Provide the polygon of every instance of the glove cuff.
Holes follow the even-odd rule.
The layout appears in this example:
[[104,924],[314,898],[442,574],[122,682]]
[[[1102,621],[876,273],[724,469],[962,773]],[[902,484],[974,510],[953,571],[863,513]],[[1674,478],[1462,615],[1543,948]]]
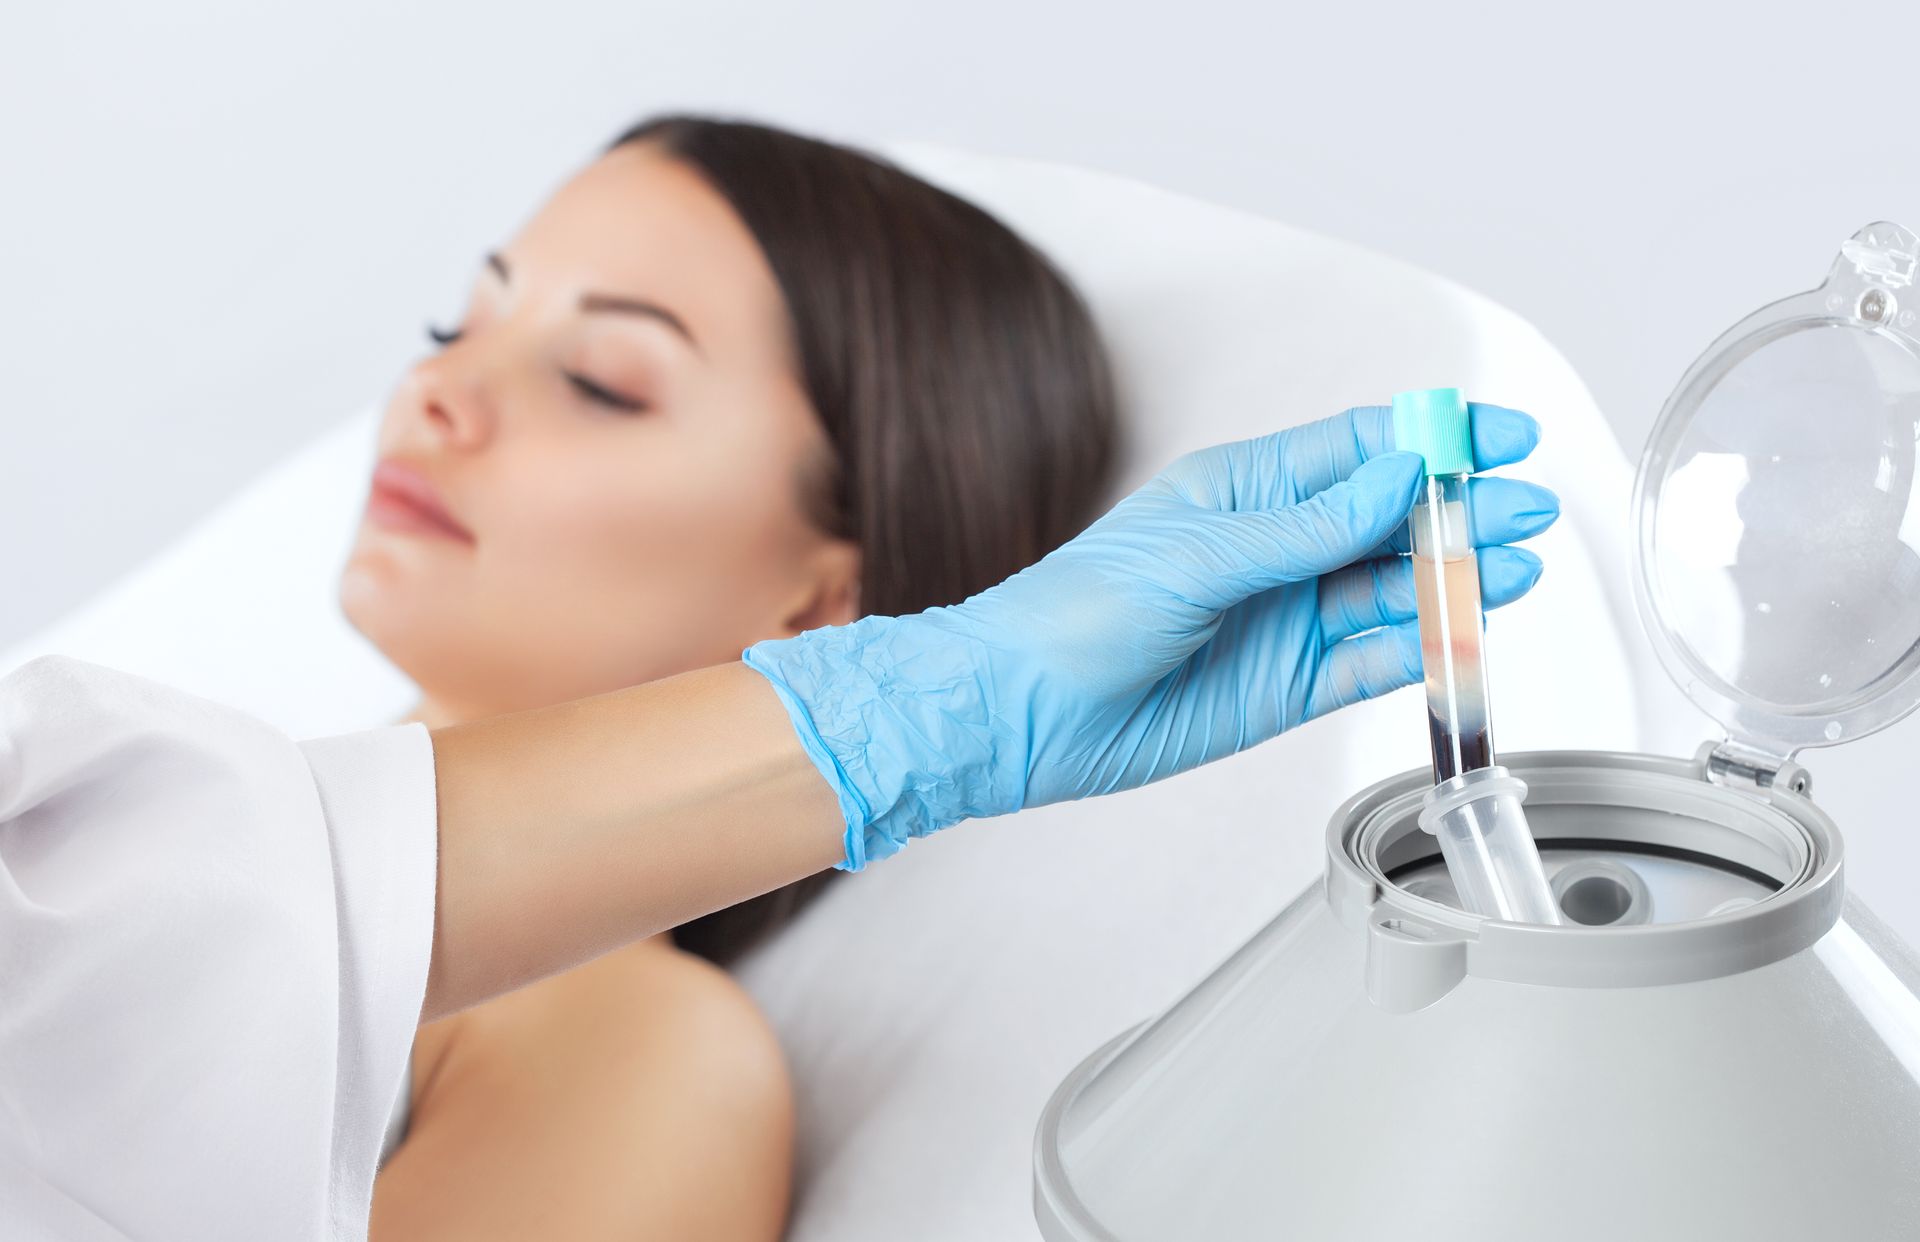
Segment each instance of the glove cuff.
[[965,819],[1009,812],[1020,806],[1024,788],[1024,744],[998,719],[990,692],[990,652],[945,608],[907,617],[867,617],[849,626],[831,627],[752,645],[742,660],[772,683],[809,757],[835,793],[846,824],[842,870],[855,870],[898,851],[905,842]]

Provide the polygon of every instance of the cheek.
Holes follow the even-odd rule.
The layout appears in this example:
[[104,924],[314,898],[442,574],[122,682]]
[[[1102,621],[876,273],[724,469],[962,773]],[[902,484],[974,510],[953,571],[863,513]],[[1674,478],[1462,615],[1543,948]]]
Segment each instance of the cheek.
[[568,627],[577,631],[602,618],[612,627],[719,627],[730,644],[741,626],[759,626],[791,589],[804,533],[793,482],[786,474],[719,453],[669,452],[663,444],[654,452],[604,452],[516,462],[515,478],[494,494],[501,530],[481,545],[483,568],[494,572],[492,587],[511,596],[544,592],[542,611],[560,604],[575,617]]

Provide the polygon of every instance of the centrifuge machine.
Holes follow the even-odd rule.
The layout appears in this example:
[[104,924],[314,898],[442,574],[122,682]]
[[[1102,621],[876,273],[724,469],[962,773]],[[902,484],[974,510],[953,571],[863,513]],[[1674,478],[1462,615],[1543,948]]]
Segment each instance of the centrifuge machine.
[[1726,731],[1690,757],[1583,751],[1507,754],[1565,921],[1558,927],[1487,920],[1460,910],[1433,841],[1414,822],[1431,776],[1423,767],[1359,792],[1338,810],[1327,832],[1327,875],[1167,1013],[1094,1052],[1054,1093],[1036,1135],[1035,1214],[1051,1242],[1262,1239],[1691,1240],[1920,1239],[1920,960],[1844,889],[1842,840],[1795,755],[1882,729],[1920,704],[1920,299],[1913,232],[1877,223],[1850,238],[1822,287],[1764,308],[1729,330],[1689,369],[1664,409],[1641,461],[1633,503],[1639,612],[1668,672]]

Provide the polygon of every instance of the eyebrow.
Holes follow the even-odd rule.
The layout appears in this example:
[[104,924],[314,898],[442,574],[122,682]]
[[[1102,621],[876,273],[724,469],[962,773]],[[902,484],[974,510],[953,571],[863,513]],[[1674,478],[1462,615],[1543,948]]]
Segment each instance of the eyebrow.
[[[590,292],[582,296],[578,308],[585,313],[615,313],[639,316],[652,319],[667,326],[678,334],[697,352],[702,352],[698,341],[682,319],[669,309],[649,300],[617,295]],[[509,270],[503,257],[496,252],[486,255],[486,264],[504,283],[510,281]]]

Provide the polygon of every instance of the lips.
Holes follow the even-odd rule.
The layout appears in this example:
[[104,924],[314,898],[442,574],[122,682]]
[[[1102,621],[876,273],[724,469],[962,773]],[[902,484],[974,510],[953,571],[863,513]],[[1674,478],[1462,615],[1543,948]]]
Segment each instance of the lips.
[[382,527],[401,533],[443,538],[467,544],[475,543],[473,534],[456,519],[424,473],[408,463],[392,458],[380,461],[373,472],[366,510],[367,518]]

